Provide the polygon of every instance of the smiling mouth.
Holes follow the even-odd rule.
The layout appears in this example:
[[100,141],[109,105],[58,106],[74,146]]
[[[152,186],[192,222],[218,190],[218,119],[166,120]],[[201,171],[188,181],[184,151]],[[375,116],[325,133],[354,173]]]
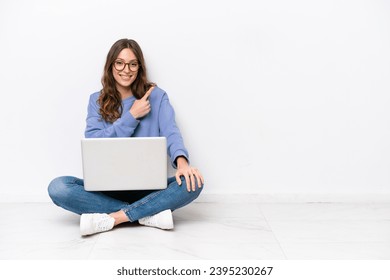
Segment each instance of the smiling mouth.
[[133,76],[134,75],[120,75],[121,78],[126,80],[130,80]]

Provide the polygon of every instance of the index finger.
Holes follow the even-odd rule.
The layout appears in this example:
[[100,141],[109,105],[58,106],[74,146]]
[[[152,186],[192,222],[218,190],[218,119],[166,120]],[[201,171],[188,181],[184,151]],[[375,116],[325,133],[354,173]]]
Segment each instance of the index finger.
[[145,94],[142,99],[147,100],[151,94],[151,93],[154,88],[154,86],[152,86]]

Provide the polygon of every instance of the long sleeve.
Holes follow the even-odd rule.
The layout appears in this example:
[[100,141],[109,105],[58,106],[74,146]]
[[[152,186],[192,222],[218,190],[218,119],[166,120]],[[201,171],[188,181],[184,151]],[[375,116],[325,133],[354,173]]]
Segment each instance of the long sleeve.
[[164,93],[161,101],[158,120],[159,122],[160,136],[166,137],[167,141],[167,146],[168,154],[171,160],[171,163],[173,167],[177,168],[175,160],[179,156],[184,156],[189,163],[189,157],[188,152],[184,145],[183,139],[181,135],[180,131],[176,124],[175,118],[175,114],[174,110],[169,101],[168,96]]
[[99,107],[97,103],[97,98],[98,94],[96,93],[90,96],[88,107],[88,112],[86,120],[85,138],[93,138],[126,137],[131,137],[133,134],[139,123],[139,121],[132,116],[129,111],[124,112],[121,117],[113,123],[109,125],[103,120],[99,112]]

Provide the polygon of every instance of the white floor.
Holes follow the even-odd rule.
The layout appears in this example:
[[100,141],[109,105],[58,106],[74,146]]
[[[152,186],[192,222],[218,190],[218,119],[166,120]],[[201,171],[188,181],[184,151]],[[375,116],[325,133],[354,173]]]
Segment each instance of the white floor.
[[79,216],[61,209],[50,203],[0,203],[0,211],[2,218],[0,224],[0,259],[18,260],[23,259],[182,259],[299,259],[303,260],[312,259],[360,259],[367,260],[390,259],[390,204],[382,203],[264,203],[232,203],[220,201],[211,203],[197,202],[174,212],[175,230],[167,231],[130,224],[120,226],[111,231],[84,238],[79,235]]

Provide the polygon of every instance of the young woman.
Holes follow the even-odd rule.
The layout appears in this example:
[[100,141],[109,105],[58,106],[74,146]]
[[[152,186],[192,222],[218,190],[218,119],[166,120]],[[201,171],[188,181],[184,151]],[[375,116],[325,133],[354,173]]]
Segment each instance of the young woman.
[[145,137],[162,136],[167,138],[167,151],[173,166],[177,169],[175,177],[168,178],[168,187],[163,190],[122,191],[110,192],[89,192],[84,190],[82,179],[68,176],[60,177],[53,180],[48,187],[49,195],[55,204],[65,209],[81,215],[80,224],[80,231],[82,236],[110,230],[116,225],[126,222],[138,222],[143,225],[164,229],[173,229],[172,211],[184,206],[191,202],[198,197],[205,181],[199,170],[189,165],[189,157],[180,132],[176,124],[174,111],[165,92],[147,79],[145,63],[142,51],[136,41],[128,39],[121,39],[114,43],[107,56],[102,79],[103,89],[90,96],[85,134],[86,138],[113,137]]

